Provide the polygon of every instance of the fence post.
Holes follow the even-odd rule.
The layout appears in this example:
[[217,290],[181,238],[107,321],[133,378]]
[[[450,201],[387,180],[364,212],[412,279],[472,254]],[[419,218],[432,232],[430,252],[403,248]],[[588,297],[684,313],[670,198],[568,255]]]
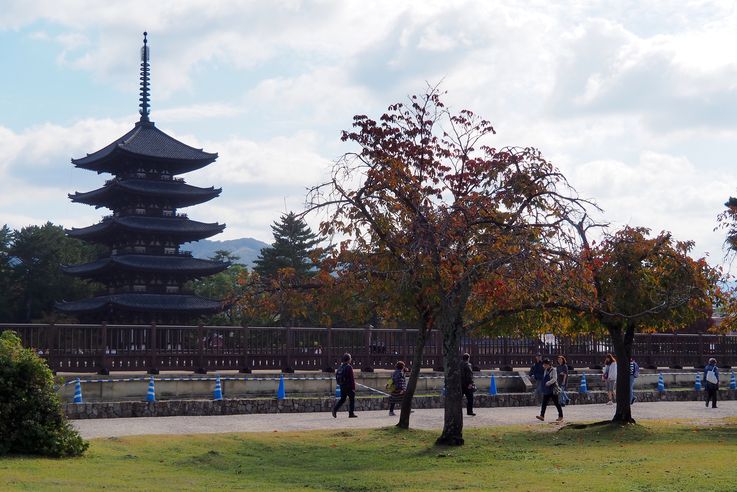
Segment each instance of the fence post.
[[103,375],[109,375],[109,358],[108,335],[108,330],[107,323],[103,322],[101,326],[101,348],[99,349],[99,353],[98,374]]
[[371,360],[372,356],[371,351],[371,339],[372,335],[371,330],[371,325],[364,327],[364,337],[365,353],[364,362],[361,367],[361,372],[373,372],[373,368],[371,364]]
[[282,373],[294,373],[294,368],[292,367],[294,348],[294,338],[292,329],[291,326],[286,327],[286,348],[282,364]]
[[241,344],[240,348],[241,362],[241,367],[239,370],[240,373],[252,373],[249,365],[249,352],[248,348],[249,334],[249,330],[248,326],[241,326]]
[[403,325],[401,335],[401,360],[405,361],[409,365],[410,360],[409,355],[409,350],[407,330],[406,326]]
[[327,336],[326,345],[323,349],[323,372],[328,372],[332,373],[334,369],[333,367],[334,355],[332,327],[328,325],[327,330]]
[[57,361],[54,360],[54,356],[58,351],[58,341],[57,330],[56,326],[53,322],[48,325],[48,330],[46,334],[46,348],[44,351],[46,358],[47,364],[51,369],[53,374],[56,374]]
[[156,323],[151,323],[150,340],[149,355],[150,353],[148,374],[159,374],[159,370],[157,366],[158,355],[157,340],[157,330]]
[[197,336],[198,358],[197,356],[198,363],[198,367],[193,371],[197,374],[206,374],[207,372],[205,365],[205,356],[204,354],[206,341],[204,338],[204,334],[203,325],[200,323],[197,328]]

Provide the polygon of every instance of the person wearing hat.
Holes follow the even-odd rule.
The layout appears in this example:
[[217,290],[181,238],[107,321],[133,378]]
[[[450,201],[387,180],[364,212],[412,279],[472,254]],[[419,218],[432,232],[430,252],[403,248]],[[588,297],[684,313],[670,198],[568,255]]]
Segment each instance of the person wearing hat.
[[542,381],[543,385],[543,397],[540,415],[536,416],[537,420],[544,421],[545,417],[545,412],[549,401],[552,400],[558,412],[557,422],[563,421],[563,413],[562,408],[559,402],[559,398],[560,388],[557,382],[557,372],[550,360],[546,358],[542,362],[544,369],[544,373]]
[[710,358],[707,365],[704,370],[704,379],[706,382],[706,387],[707,393],[705,406],[708,408],[710,400],[712,403],[712,408],[717,408],[717,398],[719,382],[719,376],[715,358]]

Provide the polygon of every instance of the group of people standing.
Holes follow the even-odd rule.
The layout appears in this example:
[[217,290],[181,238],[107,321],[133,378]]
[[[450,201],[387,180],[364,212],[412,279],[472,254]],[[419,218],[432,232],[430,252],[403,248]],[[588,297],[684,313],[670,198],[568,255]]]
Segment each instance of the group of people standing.
[[[571,401],[566,392],[569,370],[566,358],[562,355],[556,357],[557,364],[553,365],[550,359],[543,358],[541,354],[536,354],[534,362],[529,371],[529,375],[536,383],[536,391],[542,398],[540,414],[535,417],[544,422],[547,407],[552,402],[558,413],[557,421],[563,421],[563,408]],[[332,409],[332,416],[337,418],[337,412],[348,398],[349,402],[349,418],[355,418],[355,392],[356,386],[350,354],[346,353],[342,359],[342,363],[336,372],[336,379],[341,391],[341,396]],[[407,388],[406,375],[408,369],[403,361],[398,361],[387,386],[389,392],[389,416],[395,416],[394,407],[403,400]],[[473,403],[476,387],[473,376],[473,370],[470,360],[470,355],[467,353],[462,355],[461,372],[461,390],[466,399],[466,414],[474,417]],[[602,374],[608,397],[607,405],[612,405],[616,398],[616,383],[618,376],[618,366],[616,357],[609,352],[605,358]],[[706,386],[706,408],[711,401],[713,408],[717,408],[717,398],[719,382],[719,374],[715,358],[710,358],[704,370],[703,378]],[[636,399],[634,392],[635,379],[639,377],[640,368],[636,361],[631,357],[628,369],[630,380],[630,404],[635,403]]]

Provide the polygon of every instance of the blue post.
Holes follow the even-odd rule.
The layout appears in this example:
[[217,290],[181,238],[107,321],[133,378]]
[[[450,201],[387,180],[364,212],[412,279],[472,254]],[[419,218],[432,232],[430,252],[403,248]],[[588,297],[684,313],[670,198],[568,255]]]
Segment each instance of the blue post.
[[79,404],[83,403],[83,400],[81,388],[81,383],[79,378],[77,378],[76,381],[75,386],[75,390],[73,402]]
[[216,380],[214,392],[214,399],[215,401],[219,401],[223,399],[221,380],[219,375],[216,375]]
[[146,401],[150,402],[154,402],[156,401],[155,394],[155,390],[154,379],[152,375],[150,378],[146,400]]
[[443,386],[440,393],[443,397],[447,396],[447,392],[445,386]]
[[277,394],[277,399],[280,400],[286,399],[286,397],[284,381],[283,375],[281,375],[280,378]]
[[341,389],[340,385],[336,384],[335,396],[337,400],[341,398]]
[[493,396],[497,395],[497,389],[494,374],[492,373],[490,382],[489,395]]
[[584,394],[586,394],[588,391],[586,378],[586,374],[584,372],[581,377],[581,379],[579,387],[579,393]]
[[665,392],[665,386],[663,377],[662,373],[659,373],[658,381],[657,386],[657,391],[661,393]]
[[697,391],[701,391],[702,389],[701,375],[698,373],[697,372],[696,376],[694,389]]
[[737,390],[737,380],[736,380],[734,371],[732,369],[731,374],[730,380],[730,384],[729,388],[733,390]]

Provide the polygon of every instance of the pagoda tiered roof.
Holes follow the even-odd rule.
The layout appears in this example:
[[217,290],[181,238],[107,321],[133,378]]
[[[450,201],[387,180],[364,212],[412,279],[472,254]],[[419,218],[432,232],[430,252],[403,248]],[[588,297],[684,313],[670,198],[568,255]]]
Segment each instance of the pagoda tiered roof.
[[230,263],[193,258],[179,251],[181,244],[210,237],[223,231],[224,224],[197,222],[177,213],[177,209],[206,202],[220,195],[221,188],[203,188],[189,185],[174,176],[202,168],[215,161],[218,155],[187,145],[159,130],[149,118],[149,48],[145,31],[141,52],[140,119],[129,132],[93,153],[71,161],[76,167],[115,175],[100,188],[86,192],[70,194],[69,198],[74,202],[109,208],[113,213],[92,226],[65,230],[68,236],[108,246],[111,255],[97,261],[63,267],[66,274],[101,282],[107,294],[88,299],[57,303],[55,308],[62,312],[82,315],[81,319],[101,321],[114,320],[121,322],[189,322],[201,315],[219,312],[223,309],[222,302],[184,293],[192,291],[186,285],[190,280],[215,274],[226,269]]
[[133,129],[105,147],[85,157],[71,160],[76,167],[95,171],[99,173],[106,172],[116,174],[124,170],[128,170],[137,163],[156,168],[166,170],[173,174],[179,174],[202,168],[212,162],[218,157],[218,153],[210,153],[187,145],[177,140],[155,127],[153,122],[143,119],[136,123]]
[[65,231],[70,237],[107,244],[111,244],[118,232],[134,232],[149,234],[153,233],[181,238],[183,242],[187,242],[206,238],[224,231],[225,225],[216,223],[206,223],[195,221],[182,217],[123,216],[108,218],[89,227],[68,229]]
[[216,197],[221,193],[222,189],[213,187],[203,188],[190,185],[178,180],[116,179],[109,180],[102,188],[87,192],[69,194],[70,199],[75,202],[109,208],[117,202],[121,196],[132,195],[147,197],[165,197],[170,200],[172,206],[176,208],[189,206],[206,202]]
[[63,267],[64,272],[71,275],[90,278],[100,276],[120,270],[126,270],[138,272],[147,272],[178,273],[189,276],[202,276],[211,275],[223,271],[230,265],[226,262],[213,261],[178,255],[147,255],[125,254],[101,259],[94,262]]
[[77,313],[88,313],[105,310],[111,307],[135,311],[143,311],[171,313],[182,312],[197,314],[215,313],[222,309],[222,302],[192,295],[157,294],[135,293],[105,295],[83,300],[57,303],[55,307],[62,312]]

